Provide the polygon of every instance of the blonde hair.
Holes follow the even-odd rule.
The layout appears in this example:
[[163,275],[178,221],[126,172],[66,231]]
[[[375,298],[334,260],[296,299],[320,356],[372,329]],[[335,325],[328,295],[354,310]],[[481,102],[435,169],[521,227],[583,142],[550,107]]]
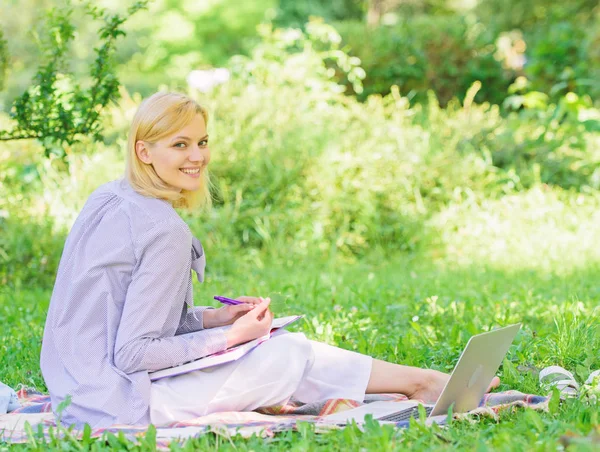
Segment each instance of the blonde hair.
[[211,204],[209,176],[206,167],[201,171],[200,180],[200,189],[193,191],[182,190],[178,192],[169,187],[158,175],[152,165],[142,162],[137,155],[135,149],[136,143],[140,140],[153,144],[165,137],[175,133],[187,125],[198,114],[202,115],[207,125],[208,115],[205,109],[194,100],[185,95],[177,93],[159,92],[145,99],[140,105],[134,117],[130,128],[128,140],[126,170],[126,177],[134,189],[141,195],[167,200],[175,207],[187,209],[191,209],[203,206],[208,208]]

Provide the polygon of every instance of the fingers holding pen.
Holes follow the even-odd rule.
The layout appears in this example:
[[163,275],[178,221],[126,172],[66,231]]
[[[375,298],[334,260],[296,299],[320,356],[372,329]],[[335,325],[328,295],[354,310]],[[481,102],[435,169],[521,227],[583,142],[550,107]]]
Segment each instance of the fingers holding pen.
[[256,307],[252,310],[252,314],[256,317],[255,318],[260,321],[268,315],[272,318],[272,314],[269,308],[270,303],[270,299],[264,299],[260,296],[261,302],[257,305],[254,306]]
[[259,304],[254,306],[254,308],[247,312],[236,320],[233,324],[232,328],[226,332],[228,347],[251,340],[264,335],[270,331],[273,319],[273,315],[269,309],[270,300],[264,300]]
[[243,304],[226,306],[226,308],[233,317],[237,316],[242,315],[254,309],[254,305],[250,304],[242,303]]
[[235,299],[254,306],[256,306],[263,302],[263,301],[268,300],[270,301],[270,298],[257,297],[245,296],[240,296]]

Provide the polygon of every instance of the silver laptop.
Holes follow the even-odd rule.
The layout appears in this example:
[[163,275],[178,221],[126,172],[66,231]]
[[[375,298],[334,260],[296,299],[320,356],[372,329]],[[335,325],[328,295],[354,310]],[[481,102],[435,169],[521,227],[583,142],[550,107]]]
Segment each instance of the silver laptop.
[[[520,328],[521,324],[519,323],[471,337],[460,357],[447,383],[435,404],[422,404],[429,419],[437,416],[445,418],[450,408],[455,412],[466,412],[476,408],[481,400]],[[384,401],[365,404],[359,407],[323,417],[322,420],[328,423],[345,424],[350,422],[363,423],[368,415],[381,422],[397,422],[418,416],[420,402],[408,401],[397,402]]]

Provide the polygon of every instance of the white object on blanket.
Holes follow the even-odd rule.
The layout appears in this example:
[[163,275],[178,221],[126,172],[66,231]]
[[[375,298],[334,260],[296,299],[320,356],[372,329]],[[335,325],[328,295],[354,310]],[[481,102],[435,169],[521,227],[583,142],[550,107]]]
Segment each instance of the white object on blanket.
[[5,414],[5,413],[13,411],[21,406],[19,402],[16,394],[14,390],[8,386],[1,382],[0,383],[0,414]]

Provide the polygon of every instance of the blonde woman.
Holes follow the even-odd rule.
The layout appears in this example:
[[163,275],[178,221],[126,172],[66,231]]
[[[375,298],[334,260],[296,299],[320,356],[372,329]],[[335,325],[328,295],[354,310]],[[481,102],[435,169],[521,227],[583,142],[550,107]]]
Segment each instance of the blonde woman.
[[[45,326],[41,358],[42,373],[51,395],[53,409],[69,397],[69,403],[61,414],[63,423],[104,427],[114,424],[146,425],[182,420],[220,411],[244,411],[286,402],[291,397],[306,403],[332,398],[363,399],[366,393],[396,392],[427,401],[436,400],[447,379],[446,373],[393,364],[307,339],[302,333],[285,333],[266,342],[240,360],[205,371],[197,371],[151,383],[148,372],[188,362],[264,335],[271,327],[270,300],[259,297],[239,297],[245,304],[215,308],[194,306],[192,295],[192,270],[202,282],[205,264],[204,250],[173,207],[191,209],[210,201],[206,168],[210,160],[206,111],[193,100],[179,93],[158,93],[143,101],[130,128],[125,178],[101,186],[89,198],[68,235],[60,264]],[[232,324],[227,332],[214,327]]]

